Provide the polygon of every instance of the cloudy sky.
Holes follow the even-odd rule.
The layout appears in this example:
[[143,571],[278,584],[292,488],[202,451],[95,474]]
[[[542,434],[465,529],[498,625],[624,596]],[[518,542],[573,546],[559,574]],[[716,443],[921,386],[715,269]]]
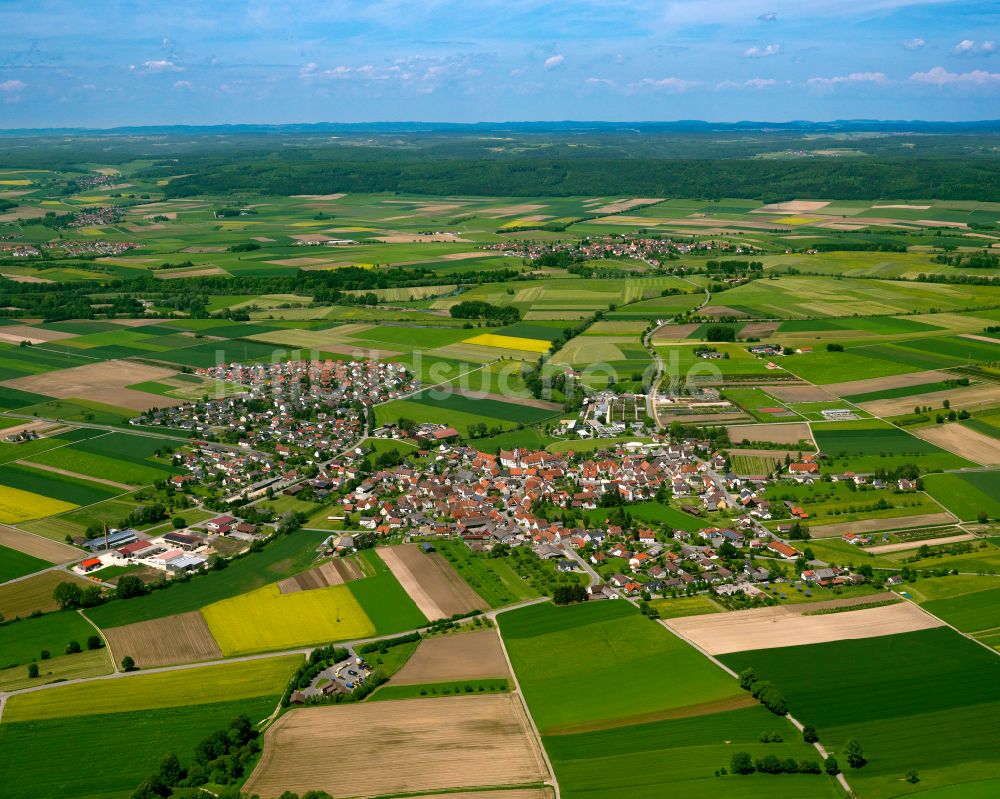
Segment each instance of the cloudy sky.
[[416,120],[433,121],[706,119],[711,121],[863,118],[952,120],[1000,118],[1000,14],[997,1],[903,0],[495,0],[211,0],[0,0],[0,127],[79,126],[103,127],[133,124]]

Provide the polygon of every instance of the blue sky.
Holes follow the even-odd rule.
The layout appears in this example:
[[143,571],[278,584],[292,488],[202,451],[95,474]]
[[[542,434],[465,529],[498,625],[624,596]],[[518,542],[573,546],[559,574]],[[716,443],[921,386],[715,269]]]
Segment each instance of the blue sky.
[[0,0],[0,127],[85,126],[399,120],[447,121],[704,119],[714,121],[861,118],[954,120],[1000,118],[1000,7],[998,3],[937,0],[660,0],[410,0],[290,0],[281,3],[262,0]]

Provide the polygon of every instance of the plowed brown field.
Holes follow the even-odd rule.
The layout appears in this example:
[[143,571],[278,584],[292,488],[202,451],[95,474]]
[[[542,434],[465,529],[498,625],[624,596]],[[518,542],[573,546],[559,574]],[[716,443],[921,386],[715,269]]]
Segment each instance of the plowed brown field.
[[102,630],[117,661],[127,655],[133,658],[137,666],[144,668],[219,659],[223,656],[201,613],[196,611],[173,616]]

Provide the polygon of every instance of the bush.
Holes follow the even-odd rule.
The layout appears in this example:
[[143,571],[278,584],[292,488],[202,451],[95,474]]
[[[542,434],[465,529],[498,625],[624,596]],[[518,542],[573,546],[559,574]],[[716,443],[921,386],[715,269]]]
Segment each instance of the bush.
[[750,754],[746,752],[739,752],[732,755],[730,765],[730,771],[734,774],[745,775],[752,774],[756,770]]
[[808,724],[803,727],[802,734],[804,742],[811,744],[815,743],[819,741],[819,737],[815,727],[811,724]]
[[87,640],[87,650],[96,650],[104,647],[104,642],[100,635],[96,634],[90,635]]
[[121,662],[122,671],[129,672],[137,670],[137,667],[134,660],[131,656],[124,656]]
[[66,654],[74,654],[83,651],[79,642],[75,640],[71,640],[67,645],[65,650]]
[[835,757],[831,756],[827,756],[824,762],[824,770],[827,775],[835,776],[840,773],[840,770],[838,762]]
[[36,663],[32,663],[28,665],[27,675],[29,679],[36,679],[39,675],[39,668]]

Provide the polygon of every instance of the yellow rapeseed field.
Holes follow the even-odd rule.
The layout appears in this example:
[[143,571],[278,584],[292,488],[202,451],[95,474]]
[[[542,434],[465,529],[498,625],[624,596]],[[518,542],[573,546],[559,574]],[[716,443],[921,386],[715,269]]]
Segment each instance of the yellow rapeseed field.
[[77,505],[7,486],[0,486],[0,523],[16,523],[45,517],[75,509]]
[[550,342],[542,340],[527,338],[494,334],[482,334],[466,340],[461,343],[498,348],[513,349],[540,353],[548,351],[550,347]]
[[277,584],[270,584],[252,592],[208,605],[202,612],[214,637],[225,655],[230,656],[374,636],[375,628],[348,588],[344,585],[285,594],[281,594]]

